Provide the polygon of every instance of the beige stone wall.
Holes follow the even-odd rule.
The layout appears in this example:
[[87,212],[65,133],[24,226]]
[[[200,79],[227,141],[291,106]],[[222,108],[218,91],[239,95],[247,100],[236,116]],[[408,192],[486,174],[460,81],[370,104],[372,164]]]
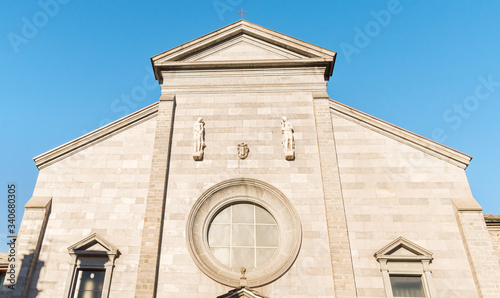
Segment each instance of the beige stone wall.
[[500,297],[500,268],[499,264],[496,260],[495,251],[492,244],[491,239],[484,221],[484,216],[481,211],[458,211],[458,220],[461,225],[462,236],[465,241],[465,244],[471,266],[473,268],[474,280],[480,292],[483,297]]
[[438,297],[478,297],[467,255],[460,233],[451,199],[473,199],[470,190],[464,170],[382,134],[332,113],[339,166],[355,274],[358,297],[385,297],[384,286],[379,265],[374,257],[374,253],[397,238],[401,236],[432,252],[434,259],[431,264],[432,276]]
[[[158,297],[214,297],[225,293],[230,289],[216,283],[203,274],[194,263],[186,248],[186,221],[193,204],[203,192],[213,185],[231,178],[252,178],[267,182],[282,191],[294,205],[302,221],[303,237],[302,247],[296,262],[288,272],[274,283],[257,290],[262,294],[272,297],[333,297],[333,281],[329,255],[326,219],[312,101],[312,91],[326,91],[321,70],[291,70],[265,73],[253,71],[237,73],[232,70],[212,78],[210,72],[170,74],[172,80],[167,80],[162,93],[176,92],[176,106],[166,206],[158,288]],[[296,156],[295,161],[285,161],[283,153],[280,118],[286,115],[295,128]],[[206,147],[203,161],[195,162],[192,157],[192,136],[193,124],[199,116],[204,118],[206,133]],[[240,160],[237,154],[237,145],[242,142],[247,143],[250,150],[247,160]],[[301,81],[312,81],[318,84],[299,85]],[[191,92],[180,92],[189,88]]]
[[52,197],[52,207],[42,245],[38,263],[32,281],[37,286],[30,291],[30,297],[62,297],[70,270],[70,258],[67,248],[93,233],[97,233],[120,250],[121,256],[117,258],[111,285],[111,297],[133,297],[136,282],[146,197],[147,193],[156,121],[153,118],[119,132],[41,170],[37,182],[33,197]]
[[496,228],[498,229],[489,229],[489,233],[491,237],[496,253],[499,263],[500,261],[500,228]]

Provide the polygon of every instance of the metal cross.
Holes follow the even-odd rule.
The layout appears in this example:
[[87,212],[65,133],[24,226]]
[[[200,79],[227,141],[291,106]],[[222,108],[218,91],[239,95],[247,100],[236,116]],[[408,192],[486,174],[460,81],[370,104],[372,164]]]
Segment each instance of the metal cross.
[[244,12],[242,8],[241,11],[237,12],[240,13],[241,13],[241,20],[243,20],[243,14],[247,12],[245,10]]

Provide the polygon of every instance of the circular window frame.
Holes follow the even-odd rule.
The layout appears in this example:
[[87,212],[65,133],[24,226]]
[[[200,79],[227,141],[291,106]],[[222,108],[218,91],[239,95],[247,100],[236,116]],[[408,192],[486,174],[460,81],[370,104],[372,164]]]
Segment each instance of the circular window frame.
[[241,274],[240,268],[230,268],[222,264],[212,255],[208,243],[208,229],[215,216],[222,210],[233,204],[244,203],[254,204],[263,208],[273,216],[277,223],[280,236],[278,247],[272,258],[261,266],[246,270],[247,286],[252,287],[259,287],[271,283],[287,272],[296,259],[300,250],[302,239],[302,230],[300,220],[296,210],[284,194],[269,184],[253,179],[240,178],[224,181],[212,187],[203,193],[193,206],[189,215],[186,228],[187,247],[192,258],[199,269],[212,279],[222,284],[233,287],[239,287]]

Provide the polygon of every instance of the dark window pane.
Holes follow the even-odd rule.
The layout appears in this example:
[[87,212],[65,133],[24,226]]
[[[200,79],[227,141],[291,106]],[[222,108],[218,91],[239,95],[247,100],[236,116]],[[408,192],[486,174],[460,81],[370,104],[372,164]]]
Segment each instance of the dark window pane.
[[421,276],[395,276],[391,275],[390,277],[391,285],[394,297],[425,297],[423,289]]
[[104,284],[105,270],[82,269],[78,271],[74,298],[100,298],[102,294],[103,282]]

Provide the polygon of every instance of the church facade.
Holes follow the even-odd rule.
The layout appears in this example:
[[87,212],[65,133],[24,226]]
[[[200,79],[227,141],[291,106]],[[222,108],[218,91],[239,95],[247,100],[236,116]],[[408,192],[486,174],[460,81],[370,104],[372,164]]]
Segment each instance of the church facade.
[[496,216],[484,217],[480,206],[473,197],[464,171],[471,160],[470,156],[425,138],[330,99],[325,88],[333,70],[337,53],[242,20],[151,58],[155,76],[161,86],[161,98],[153,104],[35,158],[35,162],[40,171],[33,196],[26,206],[17,242],[15,291],[6,287],[11,284],[8,274],[1,295],[10,297],[456,297],[500,297],[500,219]]

